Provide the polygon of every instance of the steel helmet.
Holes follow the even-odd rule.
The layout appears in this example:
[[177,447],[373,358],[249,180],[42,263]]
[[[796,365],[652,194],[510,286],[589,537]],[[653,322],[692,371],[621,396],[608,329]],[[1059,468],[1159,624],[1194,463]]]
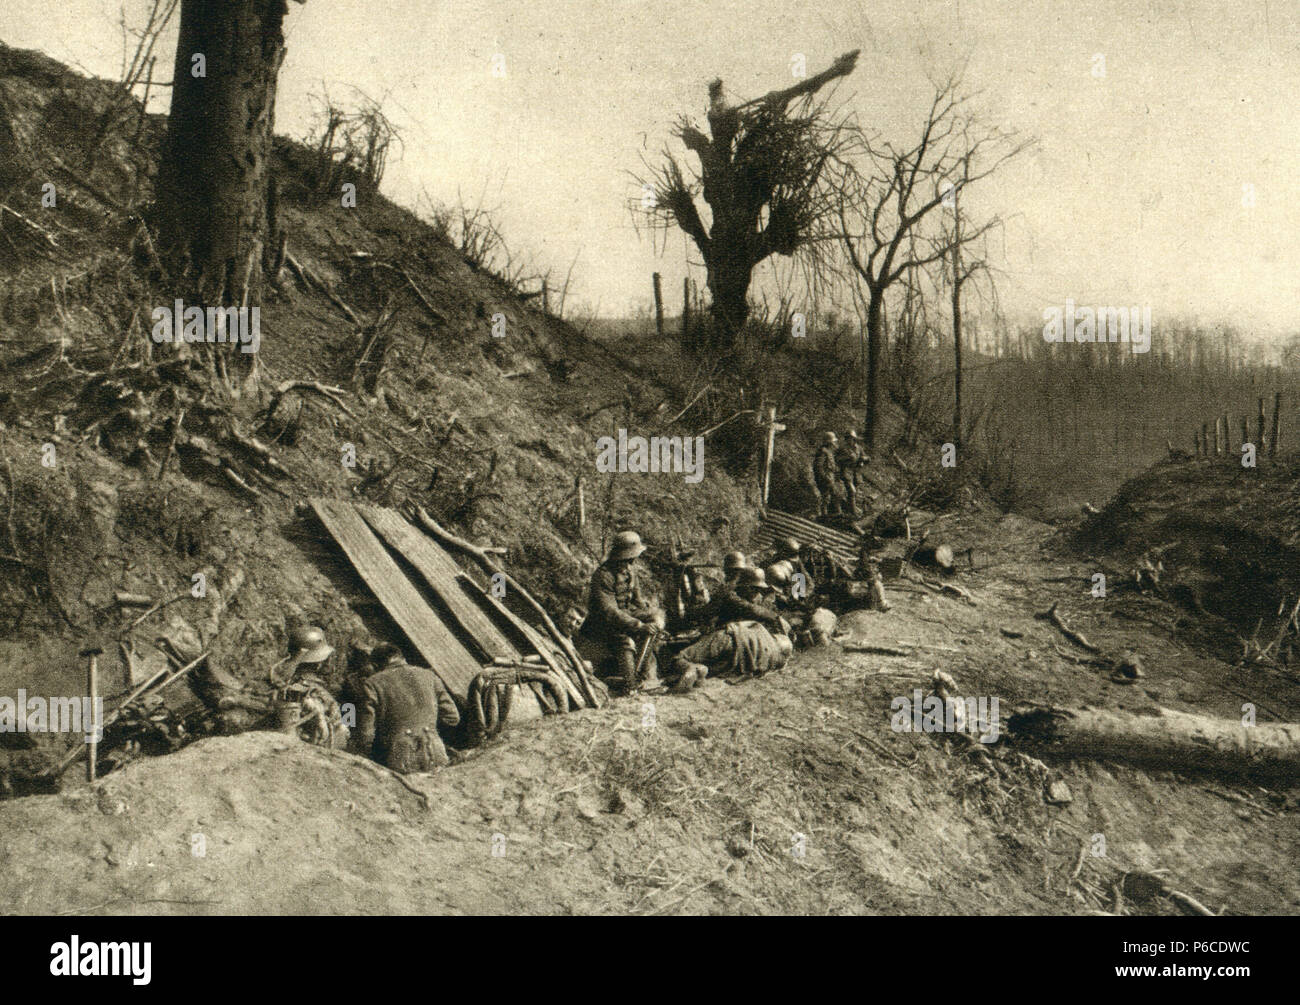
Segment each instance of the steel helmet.
[[774,588],[779,589],[783,588],[789,585],[790,581],[790,574],[788,563],[783,562],[779,562],[767,567],[765,574],[766,578]]
[[742,589],[753,588],[764,591],[770,591],[774,588],[768,583],[763,569],[754,567],[747,567],[739,571],[737,587]]
[[834,431],[828,431],[823,432],[823,443],[829,445],[834,445],[839,441]]
[[748,564],[747,559],[743,552],[737,551],[732,551],[725,556],[723,562],[723,566],[724,573],[728,573],[745,568]]
[[623,531],[616,535],[606,560],[629,560],[634,559],[643,553],[646,549],[639,536],[635,531]]
[[325,634],[322,629],[316,626],[304,626],[293,629],[289,637],[289,645],[291,661],[294,665],[305,663],[315,663],[322,662],[334,653],[334,648],[327,643]]
[[784,537],[780,543],[780,549],[783,554],[788,557],[798,555],[802,549],[801,543],[794,536]]

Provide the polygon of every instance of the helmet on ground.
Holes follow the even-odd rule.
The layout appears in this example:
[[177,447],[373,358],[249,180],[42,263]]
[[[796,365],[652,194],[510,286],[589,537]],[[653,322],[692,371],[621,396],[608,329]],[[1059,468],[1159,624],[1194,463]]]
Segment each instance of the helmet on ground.
[[731,551],[724,557],[722,566],[725,574],[744,568],[748,565],[748,561],[743,552],[737,551]]
[[334,653],[334,648],[327,643],[323,630],[316,626],[297,627],[290,633],[289,640],[290,655],[293,664],[312,663],[322,662]]
[[773,637],[777,644],[782,654],[785,658],[789,658],[794,648],[792,640],[786,635],[782,633],[776,633]]
[[607,560],[629,560],[634,559],[643,553],[646,549],[639,536],[635,531],[623,531],[616,535],[612,544]]

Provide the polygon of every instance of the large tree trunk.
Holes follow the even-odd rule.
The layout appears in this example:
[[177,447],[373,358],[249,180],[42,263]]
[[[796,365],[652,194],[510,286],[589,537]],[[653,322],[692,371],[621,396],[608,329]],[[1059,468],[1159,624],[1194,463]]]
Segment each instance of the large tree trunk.
[[709,263],[707,281],[711,296],[711,312],[713,324],[712,350],[725,353],[733,348],[737,336],[746,323],[749,310],[747,295],[752,273],[752,265],[729,249],[735,245],[715,242],[713,246],[714,261]]
[[[158,178],[155,214],[160,254],[199,306],[254,306],[260,301],[263,255],[274,243],[268,240],[268,192],[277,77],[284,55],[282,26],[287,0],[183,0],[174,69],[172,102]],[[207,76],[193,76],[194,56],[203,54]]]
[[868,450],[875,450],[878,416],[878,384],[883,336],[883,314],[884,298],[883,291],[872,288],[870,292],[867,320],[867,350],[866,405],[863,434],[865,445]]
[[1012,714],[1006,729],[1017,745],[1028,745],[1054,755],[1112,760],[1144,767],[1287,780],[1294,784],[1300,777],[1300,724],[1262,723],[1248,727],[1236,720],[1227,720],[1162,709],[1153,717],[1099,709],[1036,708]]

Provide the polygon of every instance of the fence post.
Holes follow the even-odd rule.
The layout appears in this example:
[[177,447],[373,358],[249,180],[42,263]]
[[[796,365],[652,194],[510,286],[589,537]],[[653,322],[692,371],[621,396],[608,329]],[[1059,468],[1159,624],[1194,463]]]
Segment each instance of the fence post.
[[656,272],[653,275],[653,288],[655,307],[655,317],[657,334],[661,339],[664,334],[664,322],[661,277],[660,273]]
[[1280,431],[1280,415],[1282,399],[1282,392],[1276,392],[1275,397],[1273,419],[1272,417],[1271,435],[1269,445],[1269,457],[1276,456]]
[[1257,453],[1262,455],[1265,449],[1265,400],[1262,396],[1257,398]]

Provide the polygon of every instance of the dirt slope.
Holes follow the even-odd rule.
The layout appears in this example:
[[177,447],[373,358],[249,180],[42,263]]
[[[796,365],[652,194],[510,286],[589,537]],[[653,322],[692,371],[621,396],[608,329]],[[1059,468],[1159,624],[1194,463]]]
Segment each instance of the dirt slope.
[[[1300,913],[1294,798],[1242,786],[1097,764],[1053,765],[1051,778],[1066,781],[1074,802],[1061,808],[1044,802],[1042,775],[1008,751],[984,763],[950,741],[890,730],[890,700],[925,685],[936,667],[950,671],[968,694],[1000,695],[1004,709],[1025,700],[1205,708],[1193,696],[1222,667],[1118,622],[1071,613],[1100,645],[1139,644],[1151,660],[1143,688],[1124,688],[1059,654],[1055,630],[1032,618],[1044,595],[1065,595],[1041,580],[1084,571],[1040,557],[1052,530],[1012,517],[993,524],[956,526],[954,533],[983,533],[990,568],[962,579],[978,602],[896,589],[894,611],[848,618],[856,641],[880,646],[919,642],[936,648],[903,659],[809,650],[784,673],[739,686],[713,681],[694,696],[619,700],[607,709],[521,725],[462,765],[410,780],[430,804],[363,762],[268,733],[201,741],[171,757],[141,762],[88,788],[11,802],[1,809],[0,897],[16,912],[211,912],[1070,913],[1113,908],[1112,886],[1125,869],[1167,870],[1166,881],[1215,909],[1246,913]],[[1106,856],[1081,859],[1079,850],[1104,835]],[[1153,901],[1123,910],[1171,913],[1169,904]],[[206,836],[205,858],[191,854],[194,834]],[[1025,632],[1022,640],[1003,637],[1002,627]]]

